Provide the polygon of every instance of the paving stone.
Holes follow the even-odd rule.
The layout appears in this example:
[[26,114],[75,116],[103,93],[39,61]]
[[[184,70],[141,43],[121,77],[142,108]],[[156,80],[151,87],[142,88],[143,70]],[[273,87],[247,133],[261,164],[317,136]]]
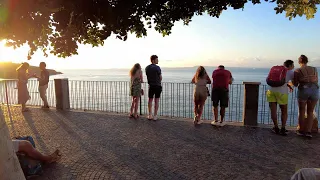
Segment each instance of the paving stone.
[[311,141],[298,137],[292,132],[286,137],[278,136],[271,133],[269,129],[240,127],[236,126],[226,126],[222,128],[215,128],[206,122],[198,127],[194,127],[191,120],[176,120],[163,118],[156,122],[151,122],[142,117],[138,120],[128,119],[126,115],[71,111],[66,112],[53,110],[44,110],[37,108],[31,108],[29,112],[22,114],[18,107],[11,107],[11,120],[4,105],[2,108],[12,137],[30,135],[34,137],[37,149],[44,153],[51,153],[58,147],[64,156],[58,163],[44,167],[44,175],[33,179],[46,179],[50,180],[61,179],[109,179],[238,179],[288,179],[301,167],[320,167],[318,160],[320,156],[319,152],[320,146],[319,137],[315,136]]

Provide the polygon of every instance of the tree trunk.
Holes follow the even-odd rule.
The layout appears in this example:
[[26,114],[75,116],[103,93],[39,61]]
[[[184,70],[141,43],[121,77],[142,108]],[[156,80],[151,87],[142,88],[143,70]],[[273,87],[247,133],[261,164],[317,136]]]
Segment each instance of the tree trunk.
[[13,147],[10,135],[6,123],[1,105],[0,107],[0,180],[25,180],[25,178],[21,168],[17,157],[13,149]]

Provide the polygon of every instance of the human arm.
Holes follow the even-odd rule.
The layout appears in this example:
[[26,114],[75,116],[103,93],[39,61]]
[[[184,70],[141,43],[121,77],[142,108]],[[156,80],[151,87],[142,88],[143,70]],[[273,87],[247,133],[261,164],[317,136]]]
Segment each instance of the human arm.
[[298,69],[294,71],[294,77],[292,83],[296,88],[299,84],[299,70]]
[[143,74],[141,70],[140,72],[140,78],[142,84],[143,82]]
[[231,73],[232,72],[228,72],[230,73],[230,79],[229,84],[232,84],[233,82],[233,77]]
[[158,73],[161,83],[162,81],[162,74],[161,69],[158,65]]
[[207,84],[211,84],[211,80],[209,76],[206,74]]

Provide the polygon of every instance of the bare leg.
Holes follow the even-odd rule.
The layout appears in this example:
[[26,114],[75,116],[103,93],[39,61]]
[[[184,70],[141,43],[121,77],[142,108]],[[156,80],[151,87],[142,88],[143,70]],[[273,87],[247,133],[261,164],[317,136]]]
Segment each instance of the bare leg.
[[299,131],[302,132],[306,132],[305,114],[306,101],[298,101],[299,111],[299,117],[298,122],[300,129]]
[[155,102],[154,111],[154,116],[157,116],[159,106],[159,102],[160,98],[155,98]]
[[217,123],[218,121],[218,106],[214,106],[213,109],[214,119]]
[[34,148],[33,147],[31,143],[29,141],[21,140],[19,143],[19,152],[23,152],[24,153],[30,157],[36,160],[42,161],[45,162],[51,162],[55,160],[59,155],[59,151],[57,151],[51,155],[44,155],[42,154]]
[[135,97],[135,105],[134,112],[135,118],[137,115],[139,105],[140,97]]
[[308,101],[307,104],[307,117],[306,128],[306,132],[309,132],[310,133],[312,129],[314,119],[313,116],[313,112],[316,105],[318,101],[317,100],[315,101]]
[[224,121],[225,113],[225,107],[220,107],[220,119],[221,117],[220,122],[222,122]]
[[281,118],[282,128],[285,128],[287,120],[288,114],[287,109],[287,105],[280,105],[281,113]]
[[198,113],[198,120],[200,120],[202,115],[205,101],[203,101],[199,104]]
[[153,98],[149,98],[148,103],[148,119],[152,119],[152,108]]
[[271,118],[274,124],[274,127],[277,128],[278,128],[277,112],[277,103],[275,102],[270,102],[269,105],[271,113]]
[[197,100],[194,100],[194,116],[197,117],[198,113],[198,105],[199,105]]
[[135,100],[134,102],[135,97],[133,95],[132,100],[132,102],[130,110],[130,115],[134,114],[133,113],[134,106]]

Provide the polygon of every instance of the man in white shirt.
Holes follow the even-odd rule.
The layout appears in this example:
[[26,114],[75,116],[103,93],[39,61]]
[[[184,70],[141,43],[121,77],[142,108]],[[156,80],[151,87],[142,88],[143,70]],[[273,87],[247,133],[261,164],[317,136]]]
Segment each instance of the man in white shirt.
[[[291,60],[287,60],[284,62],[284,66],[288,69],[286,76],[286,82],[283,86],[277,87],[269,87],[269,89],[266,94],[269,104],[271,112],[271,117],[273,121],[274,125],[274,126],[272,130],[277,134],[283,135],[287,135],[287,131],[285,128],[288,115],[287,108],[288,100],[289,88],[291,93],[293,91],[292,87],[287,83],[291,81],[292,81],[294,77],[294,70],[293,72],[294,66],[294,62]],[[282,125],[280,130],[278,126],[277,113],[277,104],[279,104],[281,111],[281,121]]]

